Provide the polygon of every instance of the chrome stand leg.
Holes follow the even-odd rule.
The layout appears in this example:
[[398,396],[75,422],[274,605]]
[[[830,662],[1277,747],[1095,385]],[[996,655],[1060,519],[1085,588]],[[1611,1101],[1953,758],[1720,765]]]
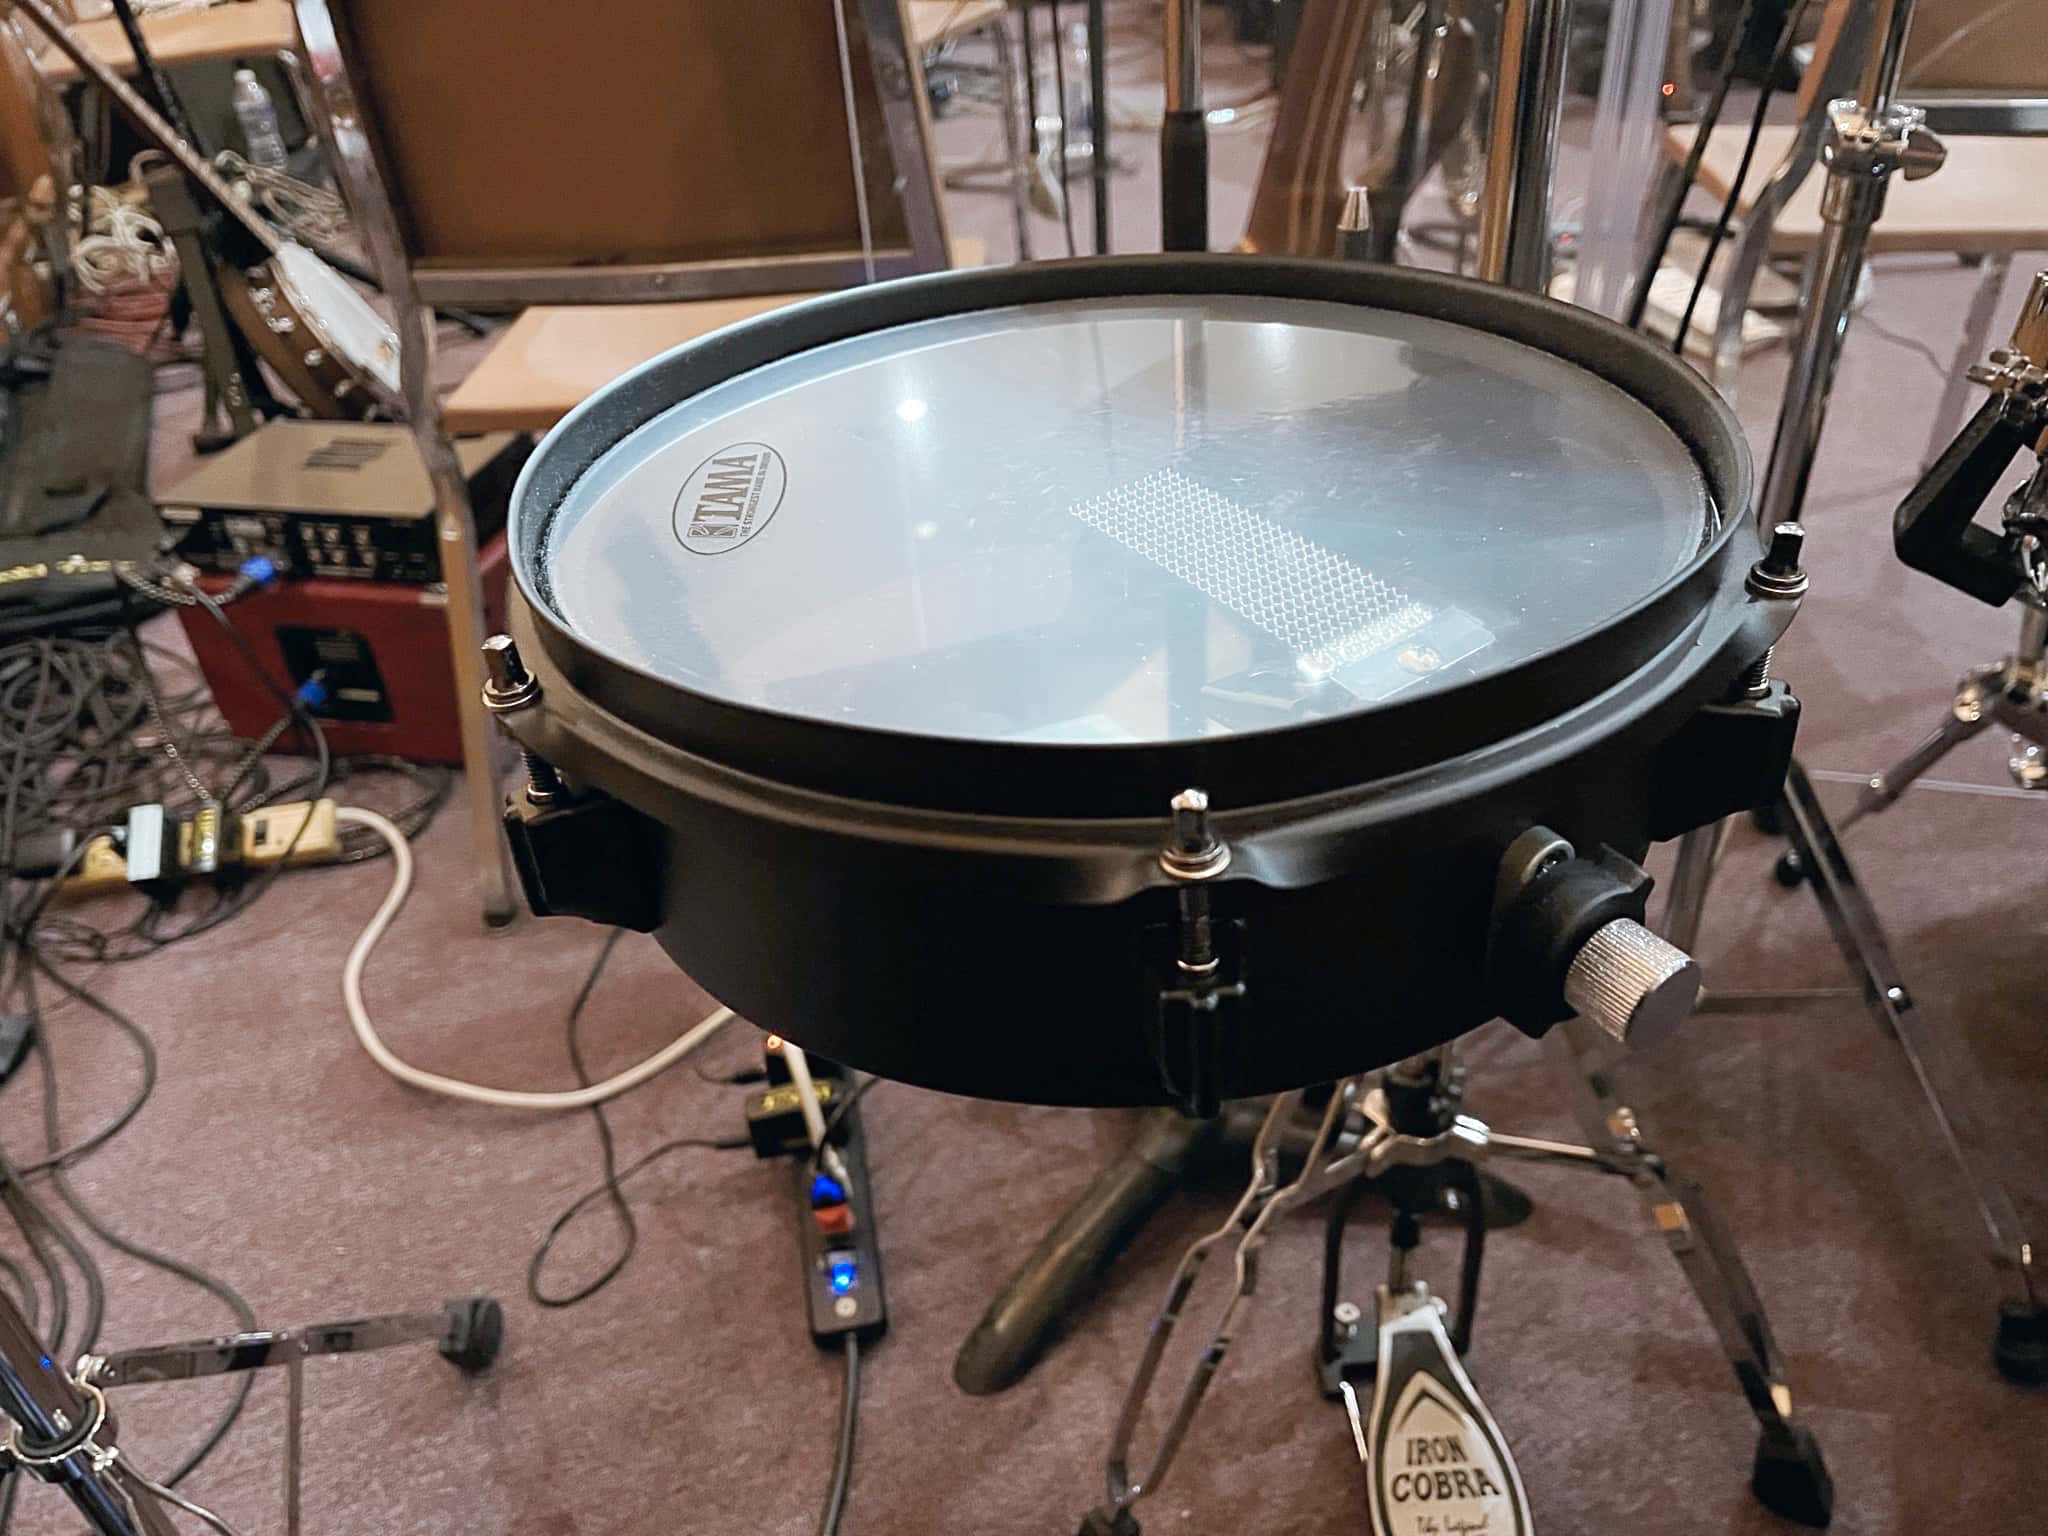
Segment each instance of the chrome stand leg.
[[284,1487],[287,1536],[301,1536],[301,1480],[303,1407],[303,1357],[293,1357],[286,1363],[287,1391],[286,1433],[284,1456]]
[[1988,1152],[1989,1144],[1976,1117],[1985,1093],[1962,1044],[1918,1008],[1905,985],[1883,929],[1802,768],[1795,761],[1787,779],[1785,797],[1787,828],[1837,943],[1861,983],[1871,1015],[1899,1042],[1922,1090],[1937,1127],[1976,1205],[1991,1240],[1992,1258],[2005,1290],[1995,1354],[2000,1370],[2015,1380],[2048,1379],[2048,1312],[2034,1268],[2033,1249]]
[[[303,1442],[304,1361],[319,1356],[362,1353],[410,1343],[435,1342],[442,1356],[466,1372],[480,1372],[495,1360],[502,1338],[502,1313],[497,1302],[483,1296],[454,1299],[437,1311],[390,1315],[302,1328],[246,1333],[83,1357],[76,1368],[76,1382],[93,1393],[126,1385],[197,1379],[278,1366],[286,1373],[287,1397],[283,1461],[286,1536],[299,1536],[301,1525]],[[159,1526],[144,1525],[147,1536],[155,1536]],[[127,1527],[101,1526],[105,1530],[126,1533]],[[176,1536],[167,1525],[163,1536]]]
[[1842,834],[1861,820],[1889,808],[1914,783],[1957,746],[1977,736],[1990,721],[1982,712],[1967,713],[1953,708],[1946,719],[1894,766],[1868,779],[1855,805],[1835,831]]
[[1695,950],[1706,899],[1727,832],[1726,820],[1687,832],[1681,840],[1664,913],[1663,938],[1689,953]]
[[[1757,1289],[1732,1240],[1699,1185],[1679,1177],[1646,1142],[1634,1113],[1622,1100],[1601,1049],[1576,1019],[1551,1032],[1568,1080],[1573,1107],[1598,1161],[1583,1163],[1626,1176],[1637,1189],[1714,1330],[1761,1431],[1751,1485],[1760,1502],[1785,1518],[1816,1526],[1827,1525],[1832,1510],[1832,1484],[1816,1440],[1794,1414],[1792,1394]],[[1511,1156],[1518,1152],[1496,1138],[1496,1149]]]

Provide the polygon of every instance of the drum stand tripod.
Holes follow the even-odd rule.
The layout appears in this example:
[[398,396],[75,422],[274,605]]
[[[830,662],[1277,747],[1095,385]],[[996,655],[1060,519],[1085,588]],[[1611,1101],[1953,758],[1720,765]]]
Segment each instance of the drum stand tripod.
[[[1971,669],[1960,681],[1954,699],[1939,725],[1898,763],[1868,780],[1855,806],[1836,829],[1843,834],[1865,818],[1888,808],[1953,749],[1995,724],[2011,732],[2014,748],[2007,765],[2017,785],[2032,792],[2048,788],[2048,655],[2048,589],[2022,589],[2020,635],[2016,650],[2000,661]],[[1794,886],[1805,876],[1803,866],[1789,852],[1781,862],[1781,879]]]
[[[1468,1343],[1477,1305],[1486,1225],[1479,1207],[1477,1161],[1490,1155],[1616,1174],[1634,1183],[1711,1321],[1761,1429],[1751,1486],[1765,1506],[1793,1521],[1824,1527],[1831,1515],[1832,1487],[1818,1445],[1794,1414],[1791,1395],[1754,1283],[1698,1187],[1676,1176],[1645,1140],[1633,1112],[1620,1100],[1600,1042],[1585,1021],[1574,1019],[1552,1032],[1565,1058],[1587,1146],[1505,1135],[1460,1112],[1464,1080],[1447,1047],[1322,1091],[1284,1093],[1275,1099],[1252,1149],[1252,1179],[1226,1222],[1190,1246],[1171,1280],[1117,1420],[1107,1464],[1107,1497],[1082,1521],[1081,1536],[1138,1536],[1136,1501],[1158,1488],[1233,1338],[1255,1284],[1258,1255],[1277,1217],[1326,1193],[1334,1196],[1327,1222],[1316,1366],[1324,1395],[1343,1401],[1371,1492],[1376,1530],[1408,1486],[1385,1446],[1393,1421],[1391,1378],[1431,1373],[1439,1423],[1450,1428],[1454,1469],[1439,1484],[1482,1520],[1498,1514],[1502,1523],[1464,1526],[1523,1536],[1531,1527],[1512,1458],[1454,1357]],[[1165,1351],[1205,1260],[1231,1242],[1235,1278],[1209,1343],[1199,1355],[1142,1479],[1132,1478],[1132,1443]],[[1362,1184],[1384,1191],[1393,1207],[1388,1284],[1379,1290],[1378,1328],[1363,1326],[1364,1311],[1339,1296],[1343,1234]],[[1448,1334],[1435,1319],[1443,1307],[1407,1274],[1423,1216],[1440,1210],[1459,1217],[1466,1237],[1458,1301]],[[1279,1181],[1281,1139],[1321,1097],[1320,1116],[1303,1170],[1291,1183]],[[1358,1385],[1376,1376],[1371,1426],[1360,1412]],[[1403,1352],[1383,1363],[1381,1348]]]
[[82,1358],[70,1372],[48,1357],[13,1299],[0,1290],[0,1420],[9,1426],[0,1447],[0,1478],[26,1472],[63,1489],[90,1528],[107,1536],[180,1536],[169,1511],[182,1510],[221,1536],[236,1535],[218,1516],[143,1473],[121,1450],[105,1389],[126,1385],[184,1380],[276,1366],[286,1370],[288,1389],[284,1466],[287,1536],[299,1536],[303,1362],[314,1356],[356,1353],[433,1340],[443,1356],[466,1372],[480,1372],[494,1361],[502,1338],[502,1314],[497,1301],[479,1296],[450,1301],[441,1311],[393,1315],[299,1329],[259,1332]]
[[[1792,764],[1776,819],[1792,841],[1790,869],[1803,870],[1874,1019],[1901,1045],[1986,1226],[2004,1289],[1994,1346],[1999,1371],[2018,1382],[2048,1378],[2048,1299],[2035,1272],[2033,1248],[1995,1168],[1973,1108],[1986,1097],[1960,1043],[1916,1006],[1871,901],[1860,883],[1801,765]],[[1918,179],[1939,169],[1946,153],[1918,110],[1895,100],[1913,0],[1877,0],[1873,50],[1857,99],[1831,103],[1825,133],[1824,231],[1803,300],[1801,326],[1760,502],[1766,527],[1793,522],[1805,498],[1871,229],[1880,216],[1892,174]],[[1709,827],[1685,835],[1665,916],[1665,936],[1691,953],[1725,827]],[[1974,684],[2001,684],[1992,715],[2038,740],[2040,713],[2032,701],[2033,651],[2042,627],[2037,613],[2024,621],[2020,652]],[[1952,740],[1947,727],[1867,792],[1868,810],[1878,809],[1979,722],[1958,720]],[[1705,1008],[1721,1012],[1809,1002],[1822,994],[1806,993],[1723,993],[1708,997]],[[2007,684],[2025,669],[2028,697],[2010,699]]]

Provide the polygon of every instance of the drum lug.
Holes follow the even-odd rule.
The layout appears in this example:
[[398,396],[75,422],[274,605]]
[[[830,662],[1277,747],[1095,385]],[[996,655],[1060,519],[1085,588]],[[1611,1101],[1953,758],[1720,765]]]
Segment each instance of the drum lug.
[[600,793],[591,792],[541,805],[525,795],[512,796],[506,803],[505,824],[512,856],[528,905],[536,916],[571,916],[641,932],[653,931],[661,923],[661,830],[634,808]]
[[1208,883],[1229,868],[1232,850],[1210,827],[1208,795],[1198,788],[1188,788],[1171,800],[1172,831],[1159,856],[1160,868],[1176,883],[1177,911],[1170,968],[1159,987],[1154,1049],[1163,1084],[1171,1100],[1184,1114],[1205,1119],[1220,1113],[1220,1070],[1230,1028],[1245,995],[1242,923],[1216,923]]
[[1168,1099],[1183,1115],[1209,1120],[1220,1113],[1223,1068],[1248,991],[1245,980],[1243,923],[1235,921],[1210,925],[1212,963],[1207,971],[1192,976],[1177,959],[1158,985],[1153,1052]]
[[1776,803],[1792,756],[1800,712],[1799,702],[1782,680],[1767,679],[1762,693],[1704,706],[1660,748],[1652,766],[1649,836],[1661,842],[1733,814]]

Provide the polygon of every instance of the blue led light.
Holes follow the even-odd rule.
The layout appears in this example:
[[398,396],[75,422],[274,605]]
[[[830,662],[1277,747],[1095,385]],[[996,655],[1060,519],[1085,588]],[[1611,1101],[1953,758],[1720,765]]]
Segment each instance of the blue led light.
[[842,1203],[846,1198],[845,1190],[837,1180],[828,1175],[822,1173],[815,1175],[810,1188],[810,1201],[814,1208]]
[[853,1289],[857,1280],[857,1263],[852,1257],[834,1258],[828,1265],[828,1276],[830,1287],[835,1295],[845,1295]]

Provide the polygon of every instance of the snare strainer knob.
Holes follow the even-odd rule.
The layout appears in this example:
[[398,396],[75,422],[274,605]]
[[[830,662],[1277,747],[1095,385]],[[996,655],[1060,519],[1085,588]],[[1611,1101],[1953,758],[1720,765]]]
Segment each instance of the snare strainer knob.
[[1593,1022],[1618,1042],[1633,1048],[1653,1047],[1669,1036],[1695,1011],[1701,990],[1701,972],[1696,960],[1630,918],[1615,918],[1596,930],[1581,948],[1568,969],[1563,986],[1564,997],[1575,1012]]

